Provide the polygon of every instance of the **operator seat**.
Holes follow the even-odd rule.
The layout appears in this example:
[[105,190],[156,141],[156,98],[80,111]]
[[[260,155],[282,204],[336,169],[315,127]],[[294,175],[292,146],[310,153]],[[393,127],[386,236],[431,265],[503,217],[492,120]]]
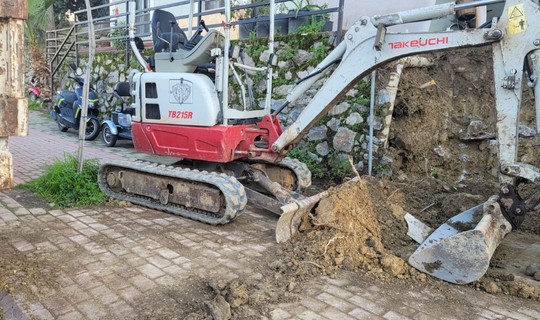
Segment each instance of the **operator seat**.
[[[210,52],[213,48],[224,48],[224,36],[218,31],[214,29],[210,29],[205,35],[191,50],[180,49],[171,55],[167,52],[156,52],[154,56],[155,57],[156,71],[161,72],[194,72],[198,66],[210,63],[214,60]],[[171,57],[173,58],[171,62]]]
[[[169,45],[172,49],[172,52],[176,52],[178,49],[183,48],[183,45],[187,42],[187,38],[185,34],[179,26],[173,14],[167,11],[157,9],[154,11],[151,23],[152,32],[153,48],[156,53],[164,51],[169,51]],[[172,44],[171,41],[171,36],[172,38]]]

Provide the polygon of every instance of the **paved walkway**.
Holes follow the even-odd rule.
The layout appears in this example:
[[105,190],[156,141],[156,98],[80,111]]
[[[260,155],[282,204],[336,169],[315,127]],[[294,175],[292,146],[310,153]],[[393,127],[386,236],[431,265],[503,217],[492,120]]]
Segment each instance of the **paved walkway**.
[[[274,245],[273,234],[276,217],[266,213],[250,210],[231,224],[220,227],[213,227],[141,207],[102,207],[57,209],[23,206],[24,199],[15,199],[0,191],[0,259],[16,258],[31,264],[39,270],[34,276],[34,283],[20,283],[20,294],[15,297],[31,319],[164,319],[175,318],[198,304],[188,299],[191,292],[204,294],[205,290],[197,287],[197,282],[211,277],[253,279],[259,279],[263,275],[258,272],[261,261]],[[304,284],[299,302],[269,306],[271,319],[540,319],[540,303],[502,295],[490,295],[468,287],[447,285],[416,285],[375,281],[360,274],[343,273],[336,279],[321,277]],[[40,175],[47,163],[77,149],[77,137],[74,132],[60,133],[52,121],[32,112],[30,119],[30,132],[28,137],[13,137],[9,139],[15,166],[15,179],[17,183],[25,182]],[[117,148],[104,148],[98,140],[87,144],[87,157],[103,159],[142,158],[125,144]]]

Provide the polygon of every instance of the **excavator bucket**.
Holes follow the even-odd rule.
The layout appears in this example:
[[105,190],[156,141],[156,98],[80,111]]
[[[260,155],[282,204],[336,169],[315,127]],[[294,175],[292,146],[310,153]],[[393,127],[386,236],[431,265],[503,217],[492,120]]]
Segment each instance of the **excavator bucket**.
[[418,270],[449,282],[459,284],[466,284],[480,279],[488,269],[491,258],[495,250],[505,236],[512,230],[512,226],[503,215],[496,195],[482,205],[476,206],[453,217],[434,231],[418,248],[409,259],[409,263]]

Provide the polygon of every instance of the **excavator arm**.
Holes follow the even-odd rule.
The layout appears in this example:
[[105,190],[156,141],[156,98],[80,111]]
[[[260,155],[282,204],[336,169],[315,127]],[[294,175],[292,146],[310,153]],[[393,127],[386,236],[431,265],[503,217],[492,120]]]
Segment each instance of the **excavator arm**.
[[[428,33],[386,33],[386,26],[403,23],[428,20],[451,14],[457,10],[505,1],[477,1],[464,5],[446,4],[383,16],[363,17],[352,26],[345,35],[343,42],[290,93],[284,106],[298,98],[305,90],[321,77],[331,64],[337,64],[335,69],[295,122],[286,129],[272,145],[272,151],[283,153],[298,142],[317,121],[330,110],[349,89],[373,70],[399,58],[426,52],[487,45],[492,45],[497,124],[497,142],[500,171],[499,177],[501,189],[499,195],[491,197],[487,202],[450,219],[425,240],[409,260],[410,264],[424,272],[453,283],[467,283],[479,279],[486,271],[493,253],[506,234],[521,225],[526,207],[514,188],[514,179],[519,176],[540,185],[540,170],[529,164],[517,162],[519,114],[524,76],[528,76],[529,84],[536,89],[535,94],[540,94],[540,85],[537,78],[540,73],[540,7],[538,1],[526,0],[507,0],[501,18],[493,20],[491,28],[485,29]],[[277,226],[276,235],[278,242],[286,241],[295,233],[302,219],[327,193],[323,193],[282,207],[283,212]],[[474,227],[467,231],[456,228],[457,224],[469,224]],[[540,115],[540,99],[535,99],[537,115]]]
[[[363,17],[352,26],[345,35],[344,40],[312,71],[308,77],[293,89],[286,99],[285,106],[294,101],[299,97],[314,83],[322,77],[329,66],[338,63],[336,68],[294,123],[290,125],[272,145],[273,152],[280,152],[299,142],[309,129],[329,111],[349,89],[371,72],[379,67],[402,57],[428,52],[487,45],[497,42],[501,57],[497,56],[497,51],[494,46],[495,75],[504,75],[495,85],[505,82],[504,78],[523,71],[523,63],[528,53],[540,47],[533,43],[539,36],[533,31],[540,22],[533,18],[532,14],[538,12],[538,4],[533,1],[506,1],[505,13],[498,22],[492,24],[492,28],[472,30],[413,33],[386,33],[386,27],[395,24],[433,19],[452,14],[457,10],[469,8],[470,3],[466,6],[457,5],[453,3],[382,16],[371,17]],[[530,12],[532,17],[526,20],[525,31],[518,33],[510,34],[508,24],[515,21],[508,21],[507,11],[517,6],[522,7],[525,12]],[[504,1],[479,1],[473,4],[477,6]],[[519,108],[519,100],[511,102]],[[502,104],[507,105],[509,100]]]

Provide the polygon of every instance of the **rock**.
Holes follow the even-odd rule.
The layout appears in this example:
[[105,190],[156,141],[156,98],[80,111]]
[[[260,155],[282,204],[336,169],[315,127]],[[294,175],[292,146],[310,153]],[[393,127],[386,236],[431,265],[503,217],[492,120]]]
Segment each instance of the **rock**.
[[347,117],[345,121],[347,125],[352,126],[363,122],[364,120],[360,114],[356,112],[353,112]]
[[301,70],[303,71],[298,71],[297,74],[297,78],[302,79],[308,76],[309,74],[309,72],[305,70]]
[[379,131],[382,130],[383,126],[382,121],[380,117],[374,117],[373,121],[373,128],[375,131]]
[[352,151],[352,149],[356,135],[356,133],[348,128],[340,127],[337,131],[336,135],[334,137],[333,142],[333,146],[335,150],[346,152],[348,153]]
[[308,151],[308,153],[307,151],[309,157],[318,163],[321,163],[322,162],[322,158],[318,157],[317,155],[313,153]]
[[286,96],[289,92],[293,86],[294,85],[283,85],[278,87],[277,87],[273,90],[275,95],[284,96]]
[[326,125],[333,131],[337,131],[341,122],[340,120],[336,118],[333,118],[327,122]]
[[477,120],[471,120],[467,128],[465,139],[488,139],[492,138],[496,135],[495,134],[491,132],[489,132],[489,128],[483,121]]
[[520,137],[533,137],[536,135],[537,131],[533,128],[523,125],[520,124],[518,127],[518,132]]
[[525,271],[525,274],[528,276],[533,276],[537,273],[540,272],[540,263],[535,263],[528,266],[527,267]]
[[369,107],[367,106],[362,105],[358,104],[354,104],[352,108],[357,111],[361,113],[368,113],[369,111]]
[[[362,149],[366,150],[366,152],[369,148],[369,143],[367,142],[363,142],[361,145]],[[377,144],[373,143],[372,148],[372,150],[374,154],[378,152],[378,148],[379,148]]]
[[328,115],[333,116],[341,114],[348,110],[350,108],[350,104],[346,102],[344,102],[335,106],[329,111]]
[[325,126],[317,126],[319,127],[315,127],[310,130],[307,135],[307,140],[309,141],[313,141],[322,140],[326,139],[327,135],[327,127]]
[[533,277],[536,281],[540,281],[540,271],[539,271],[535,273]]
[[393,159],[390,157],[386,155],[383,155],[380,160],[379,163],[379,164],[384,166],[389,164],[393,162]]
[[227,301],[221,295],[217,295],[212,301],[208,301],[205,303],[207,307],[209,312],[212,316],[214,320],[226,320],[230,319],[232,315],[231,312],[231,307]]
[[227,281],[223,279],[214,279],[209,282],[209,286],[217,293],[221,292],[222,290],[226,288],[227,284]]
[[278,68],[283,69],[287,69],[291,67],[291,62],[288,60],[282,60],[278,61]]
[[437,156],[441,157],[445,157],[446,153],[443,147],[439,146],[439,147],[433,149],[433,151]]
[[328,155],[329,153],[329,147],[327,142],[326,141],[318,144],[317,143],[316,149],[317,153],[323,157]]
[[[288,124],[292,123],[292,122],[296,121],[302,110],[298,109],[299,108],[294,108],[290,113],[289,115],[289,119]],[[290,123],[289,122],[290,120]]]
[[289,292],[293,291],[296,287],[296,283],[293,281],[292,281],[288,284],[287,289]]
[[345,96],[350,97],[356,97],[358,93],[358,90],[353,88],[354,89],[350,89],[345,95]]
[[260,54],[259,59],[260,62],[267,63],[269,59],[270,55],[269,51],[266,50],[264,51]]
[[310,52],[303,50],[299,50],[296,54],[292,59],[294,63],[298,66],[303,66],[313,58],[313,54],[310,53]]
[[[276,110],[287,100],[283,99],[278,99],[276,100],[272,100],[271,105],[271,110]],[[289,108],[285,108],[280,115],[286,113],[287,113],[288,109]]]
[[365,166],[363,161],[359,161],[355,166],[356,170],[360,172],[364,170],[364,166]]
[[390,102],[390,96],[389,92],[385,89],[381,89],[378,93],[377,98],[377,102],[376,100],[377,105],[383,105]]
[[286,75],[284,75],[286,80],[288,80],[288,81],[292,79],[292,72],[289,71],[284,74]]

